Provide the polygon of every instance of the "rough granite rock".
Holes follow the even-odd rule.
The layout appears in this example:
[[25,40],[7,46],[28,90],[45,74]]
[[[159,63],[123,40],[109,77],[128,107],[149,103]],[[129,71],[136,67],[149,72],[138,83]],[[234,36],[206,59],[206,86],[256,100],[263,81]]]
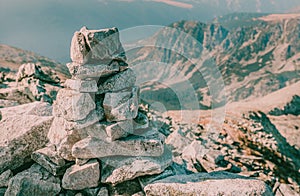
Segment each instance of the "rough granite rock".
[[0,188],[3,187],[7,187],[10,179],[13,175],[12,171],[10,170],[8,170],[0,174]]
[[97,84],[96,80],[79,80],[67,79],[65,83],[64,84],[65,88],[68,88],[74,90],[78,92],[85,93],[90,93],[97,92],[98,90]]
[[72,78],[77,79],[90,79],[90,78],[94,79],[98,79],[102,77],[106,77],[113,74],[117,73],[120,69],[120,67],[119,63],[114,61],[115,62],[113,62],[109,64],[88,64],[82,65],[75,63],[68,63],[67,66],[72,76]]
[[133,119],[134,130],[135,129],[147,129],[149,126],[149,120],[147,116],[148,115],[143,114],[145,113],[139,112],[138,113],[138,114],[135,119]]
[[139,95],[139,89],[138,87],[134,87],[131,91],[124,91],[116,93],[106,93],[105,96],[103,104],[105,114],[107,121],[111,122],[116,121],[120,121],[130,119],[134,119],[137,115],[138,111]]
[[68,168],[62,179],[62,186],[64,189],[77,190],[81,190],[86,188],[90,188],[98,186],[100,177],[100,168],[99,164],[97,160],[92,160],[81,166],[77,165],[73,165],[72,167]]
[[64,174],[65,170],[70,166],[70,163],[66,163],[66,162],[63,158],[58,155],[58,153],[55,148],[57,148],[56,147],[52,145],[38,150],[33,153],[32,154],[31,156],[32,160],[33,160],[44,168],[49,172],[55,176],[58,176]]
[[[2,110],[3,114],[3,118],[0,122],[1,131],[0,138],[0,173],[8,169],[15,169],[21,166],[30,161],[30,157],[33,152],[44,147],[48,143],[47,134],[53,120],[52,116],[41,116],[21,114],[15,113],[15,115],[11,115],[12,111],[18,110],[19,106],[15,106],[18,108],[13,107]],[[31,105],[30,104],[28,108],[29,110]],[[21,107],[26,108],[24,105]]]
[[111,141],[118,140],[116,139],[124,138],[131,134],[133,134],[134,130],[133,124],[132,120],[127,120],[123,121],[117,122],[107,126],[106,129],[107,136],[108,136]]
[[164,179],[156,181],[151,184],[147,185],[144,189],[146,195],[168,195],[172,196],[181,195],[224,195],[228,196],[251,195],[272,196],[273,194],[269,186],[262,181],[254,179],[244,177],[232,174],[225,172],[213,172],[211,173],[200,173],[188,175],[180,175],[168,177]]
[[101,81],[98,82],[99,86],[98,85],[98,90],[97,94],[103,94],[109,92],[114,92],[121,91],[121,90],[133,87],[136,81],[136,76],[133,70],[129,68],[122,72],[120,72],[110,77],[104,81],[103,82]]
[[97,195],[98,196],[109,196],[109,195],[108,191],[106,187],[101,187]]
[[66,121],[61,117],[55,117],[47,134],[47,136],[51,144],[58,145],[66,136],[68,132],[68,129],[66,127]]
[[72,40],[70,50],[70,54],[72,61],[81,64],[85,64],[89,62],[93,63],[94,62],[103,61],[110,62],[111,60],[115,60],[126,61],[125,52],[120,42],[119,37],[119,33],[117,28],[113,28],[97,30],[89,30],[85,27],[82,27],[79,32],[75,32]]
[[62,117],[67,120],[69,121],[73,121],[84,120],[92,110],[95,110],[96,106],[93,99],[90,94],[86,93],[80,93],[72,90],[62,89],[58,92],[57,97],[57,99],[53,106],[53,112],[54,116],[58,117]]
[[9,182],[8,188],[5,194],[5,196],[21,196],[46,195],[57,195],[60,191],[61,190],[60,183],[60,179],[51,175],[49,172],[37,164],[34,164],[31,168],[15,175]]
[[66,136],[60,143],[57,148],[57,151],[59,155],[60,156],[66,160],[71,161],[75,161],[75,159],[72,155],[72,149],[73,145],[84,138],[88,137],[87,132],[82,130],[78,131],[74,130],[73,131],[69,131]]
[[114,185],[121,183],[125,181],[131,180],[141,176],[158,174],[163,172],[172,162],[172,152],[166,148],[165,148],[164,152],[161,156],[157,157],[124,157],[120,156],[104,158],[101,159],[101,164],[102,168],[101,181],[103,183],[110,183]]
[[41,102],[33,102],[31,103],[25,104],[12,107],[5,108],[1,108],[2,115],[5,116],[25,115],[46,116],[52,116],[52,107],[49,103]]
[[103,140],[91,137],[89,137],[78,142],[73,146],[72,151],[72,155],[76,158],[88,159],[91,158],[97,158],[113,156],[160,156],[163,154],[164,146],[164,136],[156,131],[150,129],[150,131],[140,136],[133,135],[126,138],[110,142],[110,141]]
[[19,67],[18,72],[16,77],[16,81],[20,81],[25,78],[31,77],[42,80],[43,81],[53,83],[59,83],[60,81],[59,77],[53,72],[52,72],[49,70],[45,73],[40,66],[37,65],[33,63],[27,63],[23,64]]

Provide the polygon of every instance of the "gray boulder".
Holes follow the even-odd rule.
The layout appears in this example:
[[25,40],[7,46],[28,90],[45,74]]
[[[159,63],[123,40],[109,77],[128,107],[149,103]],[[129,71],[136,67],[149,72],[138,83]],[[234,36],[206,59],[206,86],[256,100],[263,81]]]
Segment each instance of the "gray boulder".
[[60,179],[51,175],[49,172],[37,164],[34,164],[31,168],[15,175],[9,182],[8,188],[5,194],[5,196],[18,196],[22,195],[22,196],[45,195],[57,195],[60,191],[61,190],[60,183]]
[[69,121],[73,121],[84,120],[92,110],[95,110],[96,106],[94,101],[90,94],[86,93],[81,93],[71,90],[66,89],[62,89],[58,92],[57,97],[57,99],[53,106],[53,110],[54,116],[58,117],[62,117],[67,120]]
[[90,188],[98,186],[100,177],[100,171],[99,164],[97,160],[92,160],[87,163],[81,166],[77,165],[73,165],[72,167],[68,168],[62,179],[62,186],[64,189],[77,190],[81,190],[86,188]]
[[107,121],[111,122],[116,121],[121,121],[129,119],[134,119],[137,115],[138,111],[139,97],[139,87],[135,87],[130,90],[132,91],[124,91],[116,93],[106,93],[105,96],[103,104],[105,114]]
[[[3,118],[0,122],[1,131],[0,138],[0,173],[8,169],[15,169],[30,161],[30,157],[33,152],[44,147],[48,143],[47,134],[53,120],[53,116],[45,116],[29,115],[21,109],[26,110],[26,105],[22,105],[24,106],[19,106],[2,109]],[[27,107],[27,112],[33,108],[30,107],[34,104],[28,104]]]
[[100,94],[103,94],[109,92],[116,92],[125,89],[133,87],[136,81],[136,76],[133,70],[131,69],[126,69],[125,71],[121,72],[118,73],[110,77],[104,81],[99,81],[98,92],[96,93]]
[[85,27],[82,27],[79,32],[75,32],[72,40],[70,50],[70,54],[72,61],[81,64],[85,64],[91,61],[91,63],[100,61],[109,62],[112,60],[117,60],[126,61],[125,52],[120,42],[119,37],[119,33],[117,28],[113,28],[97,30],[89,30]]

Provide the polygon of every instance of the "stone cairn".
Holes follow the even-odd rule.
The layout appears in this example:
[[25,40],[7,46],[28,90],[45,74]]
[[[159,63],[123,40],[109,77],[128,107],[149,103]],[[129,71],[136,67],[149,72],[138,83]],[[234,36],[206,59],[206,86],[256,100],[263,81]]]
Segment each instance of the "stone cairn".
[[138,177],[162,173],[172,162],[172,154],[164,145],[164,136],[151,126],[147,117],[139,108],[139,87],[135,86],[136,78],[134,71],[128,67],[124,50],[120,42],[118,29],[114,28],[99,30],[89,30],[84,26],[79,32],[75,32],[72,39],[70,52],[72,62],[67,65],[73,78],[65,81],[64,88],[59,91],[53,109],[54,119],[48,135],[50,145],[33,153],[31,158],[55,176],[62,176],[62,188],[68,190],[81,190],[96,187],[100,187],[106,184],[113,186],[123,182],[132,180]]

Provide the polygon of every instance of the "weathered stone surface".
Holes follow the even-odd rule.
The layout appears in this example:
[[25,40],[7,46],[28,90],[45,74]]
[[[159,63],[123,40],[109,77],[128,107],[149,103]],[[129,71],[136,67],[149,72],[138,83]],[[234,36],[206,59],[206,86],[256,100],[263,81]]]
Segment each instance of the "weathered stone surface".
[[104,119],[104,112],[97,109],[95,110],[94,110],[88,115],[86,119],[74,122],[66,121],[66,128],[69,130],[76,130],[83,129]]
[[4,196],[7,189],[8,188],[0,188],[0,196]]
[[60,117],[55,117],[52,123],[48,133],[47,136],[51,144],[53,144],[58,145],[66,136],[69,130],[66,127],[66,122],[64,118]]
[[5,194],[5,196],[15,196],[20,195],[24,196],[41,195],[57,195],[60,191],[61,190],[60,185],[60,179],[53,176],[46,170],[37,164],[34,164],[31,168],[20,173],[16,175],[10,180],[8,188]]
[[146,195],[210,195],[257,195],[272,196],[273,194],[270,188],[262,181],[243,177],[225,172],[215,172],[211,173],[200,173],[188,175],[183,175],[173,176],[157,181],[152,184],[147,185],[144,189]]
[[78,142],[73,146],[72,151],[72,155],[76,158],[84,158],[82,159],[96,158],[112,156],[159,156],[163,153],[164,145],[164,136],[156,131],[150,130],[150,131],[140,136],[130,136],[124,139],[113,141],[112,142],[99,139],[91,137],[89,137]]
[[44,117],[33,115],[20,115],[16,113],[15,115],[10,115],[8,111],[13,111],[17,109],[13,107],[5,110],[2,110],[3,114],[3,118],[0,122],[1,131],[0,138],[0,173],[8,169],[15,169],[21,166],[26,162],[30,161],[30,157],[33,152],[43,147],[48,143],[47,134],[51,124],[53,120],[53,116],[44,116]]
[[11,116],[22,115],[26,115],[45,116],[52,116],[52,107],[49,103],[41,102],[31,102],[33,103],[24,104],[12,107],[5,108],[1,108],[1,113],[2,111],[3,116]]
[[70,54],[72,61],[80,64],[84,64],[88,62],[108,61],[108,62],[112,60],[117,60],[126,61],[125,51],[122,46],[119,39],[119,33],[117,28],[113,28],[97,30],[89,30],[85,27],[82,27],[79,32],[75,32],[72,40],[70,50]]
[[81,190],[86,188],[90,188],[98,186],[100,177],[100,171],[99,164],[97,160],[92,160],[87,163],[81,166],[77,165],[74,165],[68,169],[67,170],[63,177],[62,183],[62,187],[66,189],[75,190]]
[[74,131],[69,131],[66,136],[60,143],[57,148],[58,155],[65,159],[69,161],[75,161],[75,159],[72,155],[72,149],[73,145],[84,138],[88,137],[87,132],[84,130],[79,130],[81,131],[72,130]]
[[138,111],[139,95],[139,91],[138,87],[134,87],[131,91],[127,91],[115,93],[106,93],[105,96],[103,104],[105,115],[107,120],[111,122],[114,121],[119,121],[136,118]]
[[172,162],[172,155],[171,151],[165,148],[164,152],[161,156],[157,157],[125,157],[121,156],[104,158],[101,159],[102,167],[101,182],[104,183],[118,184],[122,182],[134,179],[141,176],[158,174],[163,172]]
[[118,140],[116,139],[124,138],[131,134],[133,134],[134,130],[133,124],[132,120],[124,120],[126,121],[122,121],[114,123],[106,127],[106,131],[107,135],[111,141]]
[[286,184],[280,184],[275,193],[275,196],[286,196],[284,195],[293,196],[297,196],[300,194],[298,193],[297,192],[297,191],[292,189],[290,185]]
[[97,195],[98,196],[109,196],[109,195],[108,191],[106,187],[101,187]]
[[67,66],[69,69],[71,74],[74,79],[82,79],[99,78],[109,76],[116,73],[120,70],[120,67],[118,62],[113,62],[109,64],[88,64],[82,65],[75,63],[68,63]]
[[39,79],[43,81],[52,83],[56,83],[60,82],[60,80],[58,76],[52,72],[50,72],[44,73],[44,72],[41,67],[33,63],[25,63],[27,64],[22,64],[19,68],[16,78],[16,81],[20,81],[25,78],[32,77]]
[[118,73],[110,77],[104,81],[99,81],[98,92],[96,93],[101,94],[103,94],[109,92],[116,92],[125,89],[133,87],[135,83],[136,79],[136,77],[134,71],[131,69],[126,69],[125,71],[121,72]]
[[138,114],[136,118],[134,119],[133,120],[134,129],[147,129],[149,126],[149,121],[147,115],[143,114],[145,113],[139,112],[138,113]]
[[13,175],[12,171],[10,170],[8,170],[0,174],[0,188],[3,187],[7,187],[10,179]]
[[36,151],[31,155],[31,158],[37,163],[47,170],[49,172],[55,176],[62,175],[70,164],[67,164],[64,159],[60,156],[59,156],[57,150],[56,152],[55,146],[50,146],[43,148]]
[[93,125],[84,129],[89,136],[92,137],[105,140],[107,137],[106,131],[105,130],[107,125],[103,123],[97,123]]
[[109,195],[115,195],[113,196],[122,195],[129,195],[131,196],[138,192],[142,191],[142,189],[137,179],[129,181],[127,181],[123,182],[114,186],[110,185],[108,191],[109,189]]
[[200,163],[206,172],[218,171],[223,170],[228,170],[227,166],[229,162],[225,161],[224,157],[220,151],[206,148],[201,142],[202,141],[193,141],[191,144],[185,147],[182,153],[182,157],[186,162],[189,170],[196,172],[200,169],[199,168],[195,169],[196,168],[193,168],[196,163]]
[[69,121],[73,121],[84,120],[92,110],[95,110],[96,106],[94,101],[90,95],[91,94],[85,93],[79,93],[72,90],[62,89],[58,92],[57,97],[57,99],[53,106],[53,112],[56,117],[62,117],[65,119]]
[[98,90],[97,84],[96,80],[78,80],[80,79],[75,80],[71,79],[67,79],[65,83],[64,84],[65,88],[67,88],[83,93],[88,93],[97,92]]

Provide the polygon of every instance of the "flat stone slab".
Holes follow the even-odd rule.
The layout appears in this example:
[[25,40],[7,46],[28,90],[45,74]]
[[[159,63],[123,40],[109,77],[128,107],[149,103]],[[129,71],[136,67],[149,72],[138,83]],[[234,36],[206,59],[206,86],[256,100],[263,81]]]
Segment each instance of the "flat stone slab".
[[101,80],[98,82],[99,86],[98,85],[98,90],[97,94],[103,94],[109,92],[115,92],[120,91],[124,89],[131,88],[133,87],[136,81],[136,76],[133,70],[129,68],[124,71],[118,73],[110,77],[104,81],[101,81]]
[[71,42],[70,54],[72,61],[77,63],[84,64],[88,62],[107,61],[113,60],[117,60],[126,61],[125,52],[121,44],[119,37],[119,33],[118,29],[114,27],[112,28],[96,30],[89,30],[85,27],[82,27],[80,30],[75,32]]
[[119,156],[106,158],[102,158],[101,161],[102,170],[101,181],[103,183],[110,183],[114,185],[121,183],[125,181],[131,180],[141,176],[159,174],[163,172],[172,162],[172,153],[169,149],[165,148],[164,152],[161,156],[157,157],[127,157]]
[[111,122],[116,121],[121,121],[130,119],[134,119],[137,115],[138,111],[139,97],[139,89],[138,87],[134,87],[129,91],[125,91],[114,93],[106,93],[105,96],[103,103],[104,111],[107,121]]
[[58,92],[56,100],[53,106],[53,112],[54,116],[58,117],[62,117],[67,120],[69,121],[73,121],[84,120],[92,110],[95,110],[96,106],[96,105],[93,99],[90,95],[89,93],[80,93],[73,90],[63,89],[62,89]]
[[81,190],[87,188],[97,187],[99,183],[100,177],[100,168],[99,164],[97,160],[92,160],[81,166],[77,165],[73,165],[72,167],[68,168],[62,179],[62,186],[64,189],[77,190]]
[[77,79],[75,80],[71,79],[67,79],[65,83],[64,82],[64,87],[67,88],[74,90],[78,92],[85,93],[90,93],[97,92],[98,90],[97,84],[96,80],[83,80]]
[[110,141],[98,139],[99,138],[89,137],[78,142],[73,146],[72,151],[72,155],[76,158],[86,159],[95,158],[107,157],[114,156],[161,156],[163,152],[164,148],[164,143],[165,137],[157,131],[151,130],[143,135],[138,136],[134,135],[126,138],[114,141]]
[[67,66],[70,71],[71,75],[72,75],[73,79],[87,79],[91,78],[98,79],[102,77],[106,77],[114,74],[120,71],[120,66],[118,62],[113,62],[109,64],[88,64],[82,65],[75,63],[68,63]]
[[60,179],[57,177],[52,176],[47,170],[35,163],[32,167],[27,170],[21,172],[14,176],[9,182],[8,188],[6,192],[5,191],[5,196],[20,195],[24,196],[43,195],[58,195],[58,194],[61,190],[60,183]]
[[156,181],[148,185],[144,188],[144,192],[148,195],[168,195],[172,196],[181,195],[246,195],[251,195],[272,196],[273,194],[269,186],[262,181],[254,179],[244,177],[226,172],[213,172],[211,173],[200,173],[188,175],[180,175],[168,177],[164,179]]

